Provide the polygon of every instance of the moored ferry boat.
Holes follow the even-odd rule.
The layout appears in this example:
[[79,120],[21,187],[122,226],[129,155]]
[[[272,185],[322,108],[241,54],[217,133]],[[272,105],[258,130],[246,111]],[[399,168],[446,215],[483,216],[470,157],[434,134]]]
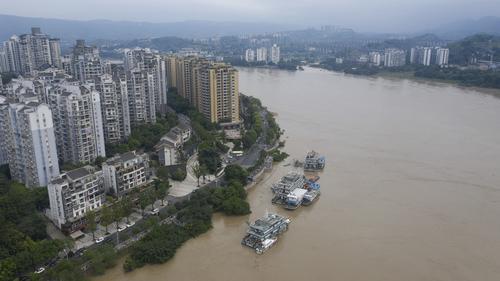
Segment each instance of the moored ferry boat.
[[326,158],[315,151],[311,151],[307,153],[303,166],[304,171],[318,171],[324,169],[326,162]]
[[269,213],[255,221],[254,223],[250,224],[246,234],[241,243],[246,246],[253,248],[259,255],[263,253],[276,243],[278,236],[284,232],[288,230],[288,226],[291,221],[289,218],[278,215],[273,213]]

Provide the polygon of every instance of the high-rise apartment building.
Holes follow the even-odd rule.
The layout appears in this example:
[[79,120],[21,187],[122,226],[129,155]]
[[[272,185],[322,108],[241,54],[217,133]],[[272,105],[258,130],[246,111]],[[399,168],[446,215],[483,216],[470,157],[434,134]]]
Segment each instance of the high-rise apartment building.
[[155,90],[155,79],[154,75],[138,68],[135,68],[127,72],[127,88],[129,107],[130,123],[133,125],[137,125],[147,123],[156,123],[156,117]]
[[384,61],[384,66],[387,67],[395,67],[402,66],[406,64],[406,55],[405,51],[398,49],[387,49],[385,50]]
[[245,61],[250,62],[254,62],[255,60],[255,51],[252,49],[247,49],[245,53]]
[[192,105],[196,107],[199,105],[198,101],[199,97],[196,88],[198,84],[196,82],[197,77],[195,76],[194,69],[200,67],[209,63],[206,59],[193,56],[178,58],[177,63],[176,71],[177,77],[177,86],[178,94],[184,98]]
[[100,76],[104,74],[104,68],[100,56],[98,48],[91,46],[85,45],[85,40],[77,40],[72,52],[71,61],[71,75],[82,82],[94,81]]
[[167,86],[176,88],[177,86],[177,70],[176,72],[177,64],[177,57],[175,56],[171,56],[171,55],[165,57],[166,70],[167,78]]
[[369,62],[374,65],[376,66],[380,66],[381,64],[381,54],[378,52],[370,52],[369,55]]
[[6,99],[1,99],[4,101],[0,105],[0,145],[7,154],[7,160],[13,179],[23,183],[29,187],[46,186],[51,179],[59,175],[59,169],[56,146],[56,140],[54,132],[54,125],[51,111],[47,105],[35,102],[21,103],[6,103]]
[[263,47],[256,49],[256,61],[259,62],[267,62],[268,58],[268,53],[267,48]]
[[54,67],[61,69],[62,67],[62,59],[60,43],[60,39],[56,38],[50,38],[49,41],[49,45],[51,61],[51,65]]
[[435,49],[436,55],[435,64],[439,65],[440,66],[444,66],[448,65],[449,55],[449,49],[447,48],[437,48]]
[[109,74],[103,74],[96,82],[96,89],[99,93],[100,97],[102,117],[105,143],[117,143],[127,138],[131,134],[130,121],[129,104],[127,86],[126,80],[115,77]]
[[432,52],[432,48],[428,47],[414,47],[416,48],[411,48],[410,53],[410,63],[413,64],[421,64],[427,66],[431,65]]
[[[4,139],[6,136],[0,138],[0,165],[8,164],[8,153],[7,149],[3,143],[2,143]],[[2,105],[2,104],[6,103],[7,98],[4,96],[0,95],[0,109]],[[3,128],[4,124],[0,124],[0,133],[4,133]],[[1,81],[1,74],[0,76],[0,83]],[[0,120],[4,121],[3,119]]]
[[105,191],[102,171],[98,170],[91,166],[86,166],[62,174],[58,177],[53,179],[47,186],[50,206],[50,218],[59,229],[66,233],[71,233],[85,227],[85,215],[87,212],[100,209],[104,205],[105,199]]
[[234,67],[222,63],[206,64],[196,70],[197,82],[198,109],[206,118],[212,122],[239,122],[239,81],[238,72]]
[[56,130],[58,156],[63,161],[75,164],[80,163],[92,163],[98,156],[105,157],[105,147],[100,96],[98,92],[94,90],[88,85],[81,86],[77,84],[60,84],[47,88],[47,100],[52,111]]
[[8,65],[8,71],[14,72],[17,73],[22,73],[21,66],[21,57],[19,45],[19,37],[15,35],[3,43],[3,47],[7,61]]
[[125,69],[128,71],[143,71],[147,73],[149,77],[153,79],[150,88],[154,97],[154,102],[155,106],[154,110],[162,113],[166,113],[167,101],[167,75],[166,66],[164,58],[160,55],[151,51],[150,49],[134,49],[125,51],[124,57]]
[[5,53],[8,63],[10,71],[26,75],[34,75],[37,70],[51,66],[56,67],[60,67],[61,53],[59,40],[42,33],[40,29],[33,27],[31,34],[25,34],[18,36],[13,36],[3,44]]
[[7,54],[3,45],[0,45],[0,73],[4,72],[8,72],[10,71]]
[[272,63],[277,64],[280,62],[280,47],[275,44],[271,47],[271,59]]

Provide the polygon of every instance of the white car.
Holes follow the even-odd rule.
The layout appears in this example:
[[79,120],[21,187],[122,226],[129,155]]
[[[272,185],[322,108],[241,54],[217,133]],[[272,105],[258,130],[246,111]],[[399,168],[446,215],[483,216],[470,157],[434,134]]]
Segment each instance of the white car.
[[157,208],[156,208],[150,211],[151,216],[152,215],[157,215],[159,213],[159,209]]
[[131,221],[128,223],[126,223],[126,227],[131,227],[135,225],[135,222]]
[[38,268],[34,273],[36,274],[39,274],[45,271],[45,268],[43,267]]
[[120,232],[126,229],[128,227],[123,225],[122,225],[120,226],[119,226],[117,230],[119,231],[117,232]]
[[99,244],[100,243],[104,241],[104,237],[99,237],[95,239],[95,243]]

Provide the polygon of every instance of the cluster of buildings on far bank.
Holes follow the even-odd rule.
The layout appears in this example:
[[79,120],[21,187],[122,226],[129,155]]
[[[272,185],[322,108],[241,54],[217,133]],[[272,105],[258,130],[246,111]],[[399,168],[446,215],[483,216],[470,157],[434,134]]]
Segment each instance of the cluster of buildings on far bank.
[[[120,197],[133,189],[147,184],[151,179],[152,173],[149,163],[150,156],[145,153],[133,151],[118,155],[107,155],[106,144],[117,144],[126,140],[135,125],[156,123],[158,114],[167,113],[167,87],[177,87],[179,94],[200,111],[210,122],[227,122],[239,124],[239,91],[237,70],[226,64],[191,55],[163,55],[149,49],[123,49],[123,61],[102,60],[98,47],[89,46],[82,40],[78,40],[70,53],[62,57],[58,40],[42,33],[39,28],[33,28],[31,34],[12,37],[0,47],[0,72],[15,72],[19,77],[0,87],[0,165],[8,164],[13,178],[31,188],[48,188],[50,203],[49,217],[60,228],[69,233],[85,226],[84,215],[91,210],[99,210],[105,203],[106,195]],[[161,164],[166,166],[179,164],[179,147],[187,141],[192,134],[188,123],[181,123],[164,136],[156,148]],[[72,171],[61,171],[61,164],[85,165]],[[99,157],[106,158],[100,169],[93,165]]]
[[[375,66],[394,67],[398,67],[410,64],[418,64],[426,66],[435,65],[443,67],[448,66],[449,56],[449,49],[440,47],[414,47],[407,51],[402,49],[392,48],[385,49],[384,51],[373,51],[360,56],[357,61],[359,63],[369,64]],[[335,62],[339,64],[343,63],[343,58],[337,58]]]
[[267,63],[271,62],[277,65],[280,61],[280,48],[277,44],[273,44],[270,48],[262,47],[256,48],[255,50],[253,49],[246,49],[244,58],[246,62],[258,62]]

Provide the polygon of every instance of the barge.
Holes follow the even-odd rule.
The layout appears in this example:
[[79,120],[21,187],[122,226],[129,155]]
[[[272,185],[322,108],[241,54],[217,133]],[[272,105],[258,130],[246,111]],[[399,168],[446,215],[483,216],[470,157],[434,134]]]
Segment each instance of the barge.
[[311,151],[307,153],[303,166],[304,171],[319,171],[324,169],[326,162],[326,161],[325,157],[314,151]]
[[287,200],[287,196],[293,191],[298,188],[303,188],[306,182],[304,175],[295,171],[293,171],[282,177],[278,183],[272,185],[271,189],[275,195],[272,200],[273,203],[281,204],[285,204]]
[[288,230],[288,226],[291,221],[289,218],[278,215],[273,213],[270,213],[261,218],[260,218],[250,225],[245,236],[241,241],[242,245],[244,245],[254,249],[257,254],[262,254],[274,245],[277,241],[279,235]]

